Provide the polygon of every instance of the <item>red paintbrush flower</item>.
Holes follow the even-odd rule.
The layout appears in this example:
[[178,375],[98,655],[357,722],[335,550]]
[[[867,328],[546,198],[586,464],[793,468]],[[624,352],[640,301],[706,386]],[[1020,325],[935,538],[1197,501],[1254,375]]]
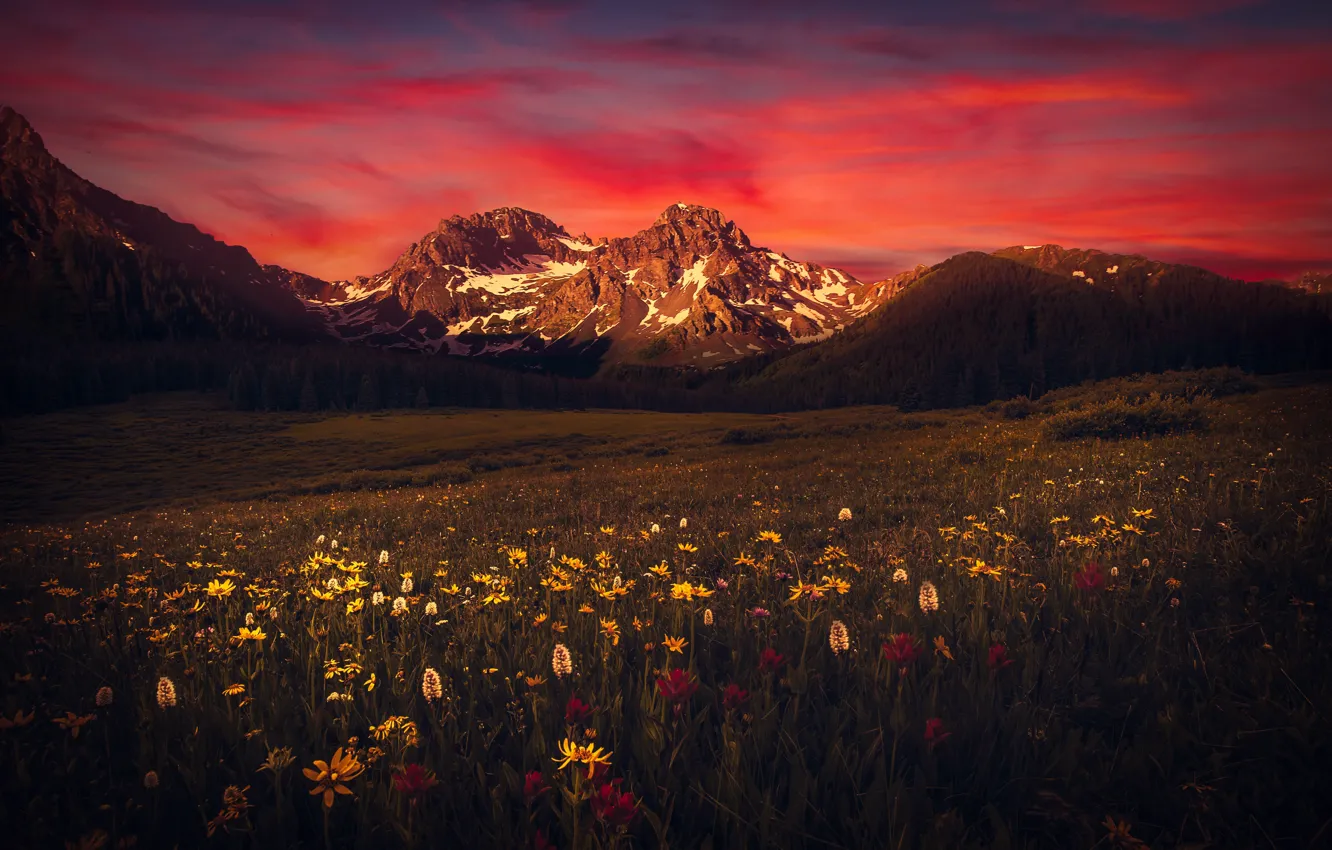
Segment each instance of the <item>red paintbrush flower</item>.
[[547,837],[544,829],[538,829],[535,835],[533,844],[534,850],[556,850],[556,845],[551,842]]
[[657,688],[665,698],[673,704],[678,705],[688,700],[698,690],[698,683],[694,681],[691,675],[679,668],[671,669],[669,676],[659,677],[657,681]]
[[933,750],[933,748],[952,734],[944,731],[942,719],[936,717],[926,721],[924,736],[928,749]]
[[610,782],[602,784],[590,801],[593,813],[600,820],[613,827],[628,826],[637,814],[637,804],[631,792],[619,792],[620,779],[616,778]]
[[905,633],[899,633],[890,641],[883,644],[883,653],[886,658],[902,667],[906,666],[918,658],[921,652],[921,647],[912,636]]
[[723,705],[726,710],[734,710],[742,706],[748,700],[749,692],[741,688],[736,683],[732,683],[727,685],[723,692]]
[[785,657],[772,648],[765,648],[760,655],[759,668],[762,673],[774,673],[785,663]]
[[993,670],[1001,669],[1013,663],[1007,656],[1006,646],[996,643],[989,648],[988,659],[988,666]]
[[549,789],[545,782],[543,774],[539,771],[535,770],[529,772],[525,775],[524,788],[524,796],[526,804],[530,805],[543,793]]
[[592,706],[582,702],[576,695],[571,695],[566,706],[565,717],[566,724],[571,725],[585,725],[592,715],[593,711]]
[[418,764],[406,764],[394,774],[393,781],[395,789],[400,793],[412,798],[417,798],[439,784],[431,771]]
[[1098,563],[1093,561],[1086,564],[1086,566],[1076,574],[1074,582],[1076,587],[1085,592],[1090,592],[1098,590],[1104,585],[1105,580]]

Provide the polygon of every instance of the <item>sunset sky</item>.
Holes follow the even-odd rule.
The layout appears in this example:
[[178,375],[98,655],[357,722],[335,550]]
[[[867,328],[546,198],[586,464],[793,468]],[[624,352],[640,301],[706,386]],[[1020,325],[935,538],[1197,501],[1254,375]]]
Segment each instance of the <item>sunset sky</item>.
[[872,4],[742,0],[654,4],[541,0],[262,2],[258,0],[104,0],[94,3],[48,0],[5,11],[5,51],[0,56],[0,99],[28,117],[54,154],[87,179],[248,248],[258,259],[331,279],[378,272],[442,218],[505,206],[528,207],[591,237],[632,234],[676,200],[718,207],[762,245],[873,278],[966,250],[1054,242],[1198,263],[1235,276],[1261,278],[1332,266],[1332,3],[1225,0],[1017,0]]

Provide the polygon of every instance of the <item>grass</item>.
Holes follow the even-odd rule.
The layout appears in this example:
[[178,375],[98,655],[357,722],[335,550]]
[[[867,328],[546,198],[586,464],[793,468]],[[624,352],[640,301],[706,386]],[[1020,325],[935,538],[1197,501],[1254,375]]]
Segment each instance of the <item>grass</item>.
[[696,437],[710,443],[712,432],[761,417],[727,414],[689,415],[615,411],[540,411],[434,410],[368,414],[255,413],[231,411],[215,396],[172,394],[139,398],[125,404],[17,418],[6,422],[5,441],[0,447],[0,479],[10,483],[0,494],[0,523],[41,519],[81,519],[152,507],[224,499],[252,499],[293,493],[359,489],[366,478],[387,485],[454,480],[491,468],[567,463],[570,457],[643,452],[665,445],[687,444]]
[[[260,500],[175,502],[198,488],[171,483],[151,511],[62,525],[12,525],[0,541],[5,587],[0,592],[0,744],[11,767],[0,778],[0,808],[20,847],[137,839],[139,846],[566,847],[1310,847],[1329,840],[1323,801],[1332,749],[1327,629],[1332,387],[1267,388],[1212,401],[1209,431],[1146,439],[1049,441],[1046,410],[1012,420],[996,410],[910,415],[870,408],[789,417],[645,419],[619,414],[569,414],[567,431],[603,441],[455,484],[302,494],[303,483]],[[176,457],[144,459],[153,474],[199,482],[213,471],[241,466],[213,493],[236,495],[292,472],[254,469],[278,456],[309,478],[379,462],[405,471],[546,447],[516,412],[486,421],[437,415],[321,419],[249,417],[249,443],[209,446],[205,411],[175,421],[149,412],[101,411],[129,431],[159,434]],[[69,448],[71,470],[47,460],[49,476],[133,476],[133,459],[88,456]],[[325,807],[319,767],[341,749],[343,787]],[[560,744],[582,759],[599,746],[606,764],[560,766]],[[846,627],[849,649],[835,653],[828,636],[834,620]],[[571,674],[551,669],[558,644],[571,653]],[[160,678],[171,680],[176,705],[158,703]],[[761,443],[726,438],[736,428],[765,434]],[[926,582],[937,590],[938,610],[919,604]],[[36,444],[16,425],[10,443]],[[107,511],[105,495],[81,509]]]

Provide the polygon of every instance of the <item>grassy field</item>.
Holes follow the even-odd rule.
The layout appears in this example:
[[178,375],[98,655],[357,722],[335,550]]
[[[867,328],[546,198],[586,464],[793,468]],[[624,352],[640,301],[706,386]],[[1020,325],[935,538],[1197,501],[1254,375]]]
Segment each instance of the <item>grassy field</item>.
[[[3,463],[8,527],[0,541],[0,743],[9,767],[0,778],[0,809],[17,845],[339,847],[1314,847],[1332,842],[1328,588],[1332,386],[1319,382],[1190,401],[1106,400],[1124,387],[1066,392],[1047,405],[906,415],[872,407],[778,418],[620,413],[434,412],[332,417],[236,414],[166,398],[117,409],[7,421]],[[1118,439],[1055,439],[1059,434],[1158,426],[1164,420],[1185,433]]]
[[83,518],[164,505],[413,483],[457,482],[483,471],[506,467],[565,463],[588,456],[630,454],[714,442],[719,431],[761,418],[734,414],[685,415],[619,411],[585,412],[436,410],[365,414],[246,413],[225,409],[221,398],[180,394],[140,398],[125,404],[18,418],[5,422],[6,440],[0,447],[0,522]]

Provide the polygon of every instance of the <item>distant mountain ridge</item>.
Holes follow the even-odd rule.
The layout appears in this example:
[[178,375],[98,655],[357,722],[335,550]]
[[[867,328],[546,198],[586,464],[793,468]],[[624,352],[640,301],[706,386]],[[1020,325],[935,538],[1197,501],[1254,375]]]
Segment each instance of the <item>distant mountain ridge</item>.
[[342,339],[380,346],[472,355],[543,354],[597,345],[609,361],[628,360],[663,365],[709,366],[758,353],[823,340],[869,312],[901,289],[895,279],[866,284],[840,270],[802,262],[753,244],[743,230],[715,209],[678,202],[666,208],[651,226],[631,236],[593,242],[584,235],[575,237],[544,215],[517,208],[503,208],[467,217],[454,216],[408,248],[388,270],[373,277],[327,285],[295,280],[290,285]]

